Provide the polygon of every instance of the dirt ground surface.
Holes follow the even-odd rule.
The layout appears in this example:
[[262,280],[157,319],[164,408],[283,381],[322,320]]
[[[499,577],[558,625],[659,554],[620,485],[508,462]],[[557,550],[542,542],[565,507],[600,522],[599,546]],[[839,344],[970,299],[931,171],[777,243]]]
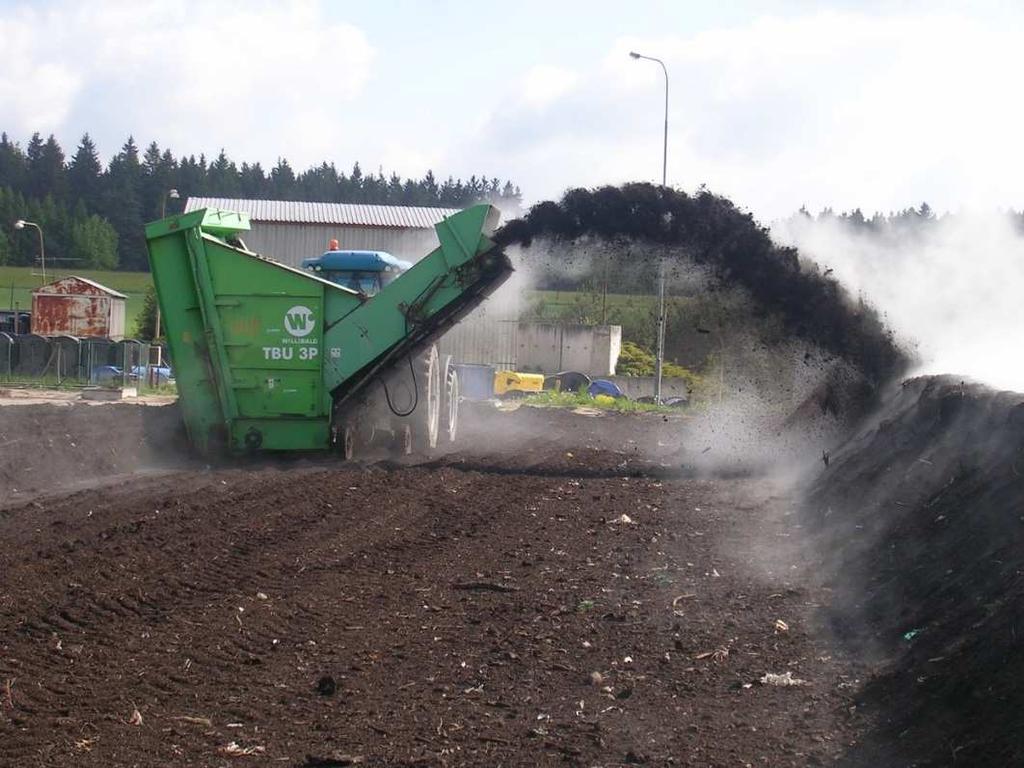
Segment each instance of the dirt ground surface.
[[[407,766],[625,765],[798,766],[833,764],[868,725],[857,710],[858,667],[832,647],[813,617],[826,595],[807,586],[791,500],[760,478],[692,478],[677,462],[679,422],[658,417],[596,417],[523,410],[483,418],[460,451],[418,464],[341,465],[323,460],[209,469],[192,467],[125,476],[122,467],[85,461],[79,482],[109,470],[113,479],[98,486],[19,497],[8,492],[0,510],[0,765],[180,766],[184,765]],[[61,409],[65,435],[75,436],[72,409]]]
[[0,399],[0,503],[74,487],[93,485],[112,476],[180,466],[189,462],[184,449],[184,433],[177,408],[155,399],[146,405],[123,403],[85,403],[66,393],[50,393],[53,397],[42,397],[43,393],[13,393]]

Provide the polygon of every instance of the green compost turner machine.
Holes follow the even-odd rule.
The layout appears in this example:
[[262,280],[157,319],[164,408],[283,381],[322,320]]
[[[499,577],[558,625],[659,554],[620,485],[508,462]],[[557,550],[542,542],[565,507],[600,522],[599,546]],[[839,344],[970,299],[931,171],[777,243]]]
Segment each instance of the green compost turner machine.
[[454,439],[458,410],[458,382],[453,367],[440,363],[434,341],[498,287],[512,271],[508,259],[489,238],[499,216],[496,208],[482,204],[455,214],[435,226],[440,246],[371,297],[246,250],[242,236],[250,228],[247,215],[209,208],[159,220],[145,227],[150,263],[188,436],[198,452],[206,456],[264,451],[311,451],[335,448],[350,459],[363,443],[385,441],[399,454],[435,446],[439,439]]

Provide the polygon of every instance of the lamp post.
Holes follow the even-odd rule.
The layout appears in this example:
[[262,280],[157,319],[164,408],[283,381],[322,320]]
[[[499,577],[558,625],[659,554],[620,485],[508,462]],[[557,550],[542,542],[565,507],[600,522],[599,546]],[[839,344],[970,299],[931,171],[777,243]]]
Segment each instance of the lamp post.
[[[664,257],[662,257],[659,267],[659,307],[655,367],[655,401],[660,404],[662,400],[662,376],[664,356],[665,327],[666,323],[665,310],[665,270]],[[630,57],[636,60],[646,60],[654,62],[660,65],[663,71],[665,80],[665,101],[663,147],[663,166],[662,187],[667,186],[667,156],[669,79],[667,69],[663,61],[657,58],[643,55],[636,52],[629,52]]]
[[33,222],[20,219],[13,224],[14,228],[20,230],[26,227],[30,227],[34,228],[38,231],[40,248],[40,257],[42,277],[42,283],[46,284],[45,259],[45,252],[43,231],[39,225]]
[[[166,192],[162,199],[161,218],[166,218],[166,206],[168,198],[176,200],[180,198],[180,194],[176,188],[172,188]],[[154,336],[154,341],[159,337],[161,330],[161,311],[158,301],[156,309]],[[158,369],[162,364],[162,350],[158,345],[157,350],[157,363]],[[157,372],[157,383],[159,378],[159,372]]]
[[173,188],[166,192],[162,199],[161,212],[161,218],[166,218],[166,205],[168,199],[179,199],[180,197],[178,190]]

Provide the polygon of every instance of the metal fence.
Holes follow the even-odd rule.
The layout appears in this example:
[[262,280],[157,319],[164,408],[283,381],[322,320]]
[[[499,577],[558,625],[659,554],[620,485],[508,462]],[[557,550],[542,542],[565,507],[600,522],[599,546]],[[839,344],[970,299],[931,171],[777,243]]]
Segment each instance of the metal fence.
[[95,385],[100,384],[127,385],[133,383],[152,383],[165,381],[169,372],[162,368],[154,377],[154,366],[167,359],[166,352],[162,347],[138,340],[128,339],[117,341],[101,338],[84,338],[69,336],[42,336],[34,334],[12,334],[0,332],[0,380],[11,382]]

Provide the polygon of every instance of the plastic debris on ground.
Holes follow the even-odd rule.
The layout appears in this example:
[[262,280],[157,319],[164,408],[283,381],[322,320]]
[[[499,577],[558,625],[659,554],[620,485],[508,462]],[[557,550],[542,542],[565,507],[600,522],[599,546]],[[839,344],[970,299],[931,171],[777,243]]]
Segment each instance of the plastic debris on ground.
[[767,673],[760,678],[759,682],[763,685],[782,687],[800,686],[808,684],[808,681],[798,678],[794,678],[791,671],[783,673]]

